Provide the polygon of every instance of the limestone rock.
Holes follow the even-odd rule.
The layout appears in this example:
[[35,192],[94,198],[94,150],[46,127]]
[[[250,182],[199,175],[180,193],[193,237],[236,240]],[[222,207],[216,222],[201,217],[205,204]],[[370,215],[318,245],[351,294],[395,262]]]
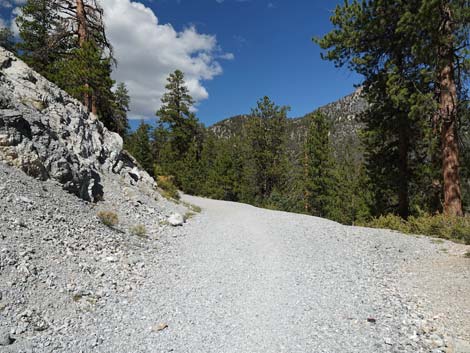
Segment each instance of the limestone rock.
[[181,214],[177,213],[175,213],[171,215],[170,216],[168,219],[169,224],[176,227],[177,226],[182,226],[184,223],[184,218]]
[[104,197],[102,183],[103,175],[109,173],[122,175],[131,185],[144,184],[150,189],[156,185],[151,177],[139,167],[136,160],[123,151],[123,142],[120,136],[107,130],[95,115],[88,112],[81,103],[31,69],[11,53],[0,47],[0,159],[32,176],[42,180],[52,179],[62,184],[63,188],[85,200],[98,201]]

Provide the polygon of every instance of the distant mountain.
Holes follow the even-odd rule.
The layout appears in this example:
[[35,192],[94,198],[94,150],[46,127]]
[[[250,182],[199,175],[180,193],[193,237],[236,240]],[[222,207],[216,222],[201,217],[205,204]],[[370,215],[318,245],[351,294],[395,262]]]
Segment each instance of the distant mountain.
[[[335,102],[326,105],[302,117],[288,120],[288,134],[289,138],[288,145],[291,153],[300,153],[308,128],[308,117],[316,112],[320,112],[327,116],[331,123],[331,139],[336,153],[340,153],[344,150],[344,146],[348,146],[357,151],[359,148],[358,131],[361,126],[358,118],[359,114],[365,110],[367,105],[366,101],[361,96],[361,88],[353,93]],[[239,115],[223,120],[208,128],[219,138],[228,138],[242,134],[244,127],[249,119],[249,115]]]

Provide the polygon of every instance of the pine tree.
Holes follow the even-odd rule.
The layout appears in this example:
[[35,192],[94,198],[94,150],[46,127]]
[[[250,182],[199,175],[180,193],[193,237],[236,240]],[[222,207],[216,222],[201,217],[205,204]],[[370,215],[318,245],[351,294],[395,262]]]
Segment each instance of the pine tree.
[[204,184],[203,195],[213,198],[231,201],[238,201],[240,198],[239,192],[243,174],[242,154],[239,153],[240,141],[240,137],[233,137],[229,139],[218,139],[210,132],[206,135],[202,152],[201,163],[204,173]]
[[117,85],[113,95],[113,100],[114,102],[113,109],[112,130],[118,133],[123,137],[127,136],[129,128],[129,124],[128,120],[127,115],[130,109],[130,99],[129,92],[125,84],[121,82]]
[[463,83],[465,78],[470,72],[470,3],[465,0],[444,0],[440,1],[422,0],[419,10],[415,13],[409,13],[404,20],[403,31],[412,31],[412,21],[411,16],[417,15],[419,27],[424,34],[416,37],[417,42],[413,44],[413,48],[416,53],[416,63],[427,67],[432,76],[433,83],[438,89],[438,109],[435,116],[440,132],[444,199],[444,210],[446,214],[459,216],[463,215],[460,175],[460,152],[458,132],[461,102],[468,99],[466,88]]
[[21,13],[16,20],[19,30],[19,34],[21,41],[17,43],[17,47],[22,59],[35,70],[47,78],[51,79],[52,65],[68,51],[72,47],[73,43],[71,35],[65,34],[66,30],[65,25],[60,15],[57,0],[27,0],[25,4],[21,7]]
[[368,178],[365,164],[362,159],[358,159],[356,155],[358,152],[350,141],[345,141],[341,157],[337,157],[335,162],[334,179],[335,183],[334,198],[335,202],[334,206],[330,211],[329,218],[344,224],[353,225],[360,221],[364,221],[369,219],[371,215],[370,208],[372,195],[370,192],[370,183]]
[[156,167],[159,171],[160,175],[171,175],[171,170],[172,162],[176,161],[176,157],[173,152],[170,142],[170,133],[163,124],[157,124],[152,132],[153,138],[153,144],[152,148],[155,161]]
[[181,189],[185,192],[192,195],[201,195],[203,191],[201,187],[204,181],[202,178],[202,170],[200,154],[201,147],[195,138],[187,150],[183,159],[174,162],[175,169],[175,174],[177,178],[177,182]]
[[[89,111],[101,116],[107,122],[108,115],[112,110],[113,98],[111,90],[113,83],[111,76],[111,67],[114,63],[112,48],[107,39],[103,19],[103,11],[95,0],[27,0],[22,9],[22,13],[17,19],[21,40],[18,44],[18,49],[25,61],[37,71],[63,88],[82,101]],[[67,82],[66,75],[73,75],[73,82]],[[84,75],[79,78],[73,70],[77,69]],[[82,70],[88,64],[88,70]],[[79,83],[82,87],[74,86]],[[81,96],[77,96],[78,91]]]
[[114,82],[111,78],[111,59],[103,56],[102,50],[93,42],[89,41],[81,47],[71,50],[68,57],[55,62],[55,66],[53,80],[62,88],[76,98],[83,101],[84,97],[94,97],[94,112],[105,124],[109,128],[114,131],[113,112],[114,96],[112,89]]
[[286,131],[288,106],[279,107],[266,96],[258,101],[257,107],[252,110],[251,118],[247,127],[247,141],[248,149],[247,154],[246,179],[250,189],[251,189],[246,195],[248,201],[254,202],[262,204],[270,197],[271,193],[275,190],[282,192],[284,188],[287,165],[286,143],[287,137]]
[[[376,111],[387,111],[387,118],[397,122],[393,125],[401,127],[397,131],[387,130],[392,124],[385,123],[378,127],[384,132],[394,136],[389,142],[389,148],[393,147],[393,141],[397,140],[399,177],[403,184],[399,186],[399,213],[406,217],[406,206],[410,197],[408,190],[412,187],[410,156],[423,153],[412,144],[416,141],[429,151],[434,139],[441,139],[444,193],[444,208],[447,213],[461,215],[461,210],[457,134],[456,120],[457,116],[458,89],[455,77],[465,75],[468,52],[469,4],[465,1],[404,0],[388,1],[377,0],[364,2],[354,1],[346,1],[343,6],[338,6],[332,19],[335,29],[321,39],[317,41],[323,49],[328,49],[324,58],[334,61],[337,66],[347,65],[352,69],[365,77],[365,91],[370,101],[374,101],[374,95],[385,98]],[[440,137],[435,132],[434,137],[425,142],[421,138],[428,135],[431,125],[425,126],[424,121],[431,121],[433,116],[437,128],[434,132],[441,131]],[[416,112],[425,112],[420,117]],[[428,156],[427,161],[434,159]]]
[[332,216],[336,202],[335,198],[336,194],[336,184],[335,165],[330,144],[329,133],[330,130],[328,122],[323,114],[318,113],[309,116],[309,128],[304,148],[304,169],[305,211],[310,214],[315,216],[328,218]]
[[168,76],[168,83],[166,86],[167,91],[162,98],[162,106],[156,113],[159,119],[159,123],[163,129],[167,129],[170,133],[169,140],[176,160],[182,160],[187,152],[198,129],[198,122],[195,116],[190,110],[194,102],[184,81],[184,75],[181,71],[177,70]]
[[151,127],[142,120],[140,125],[136,131],[129,135],[125,145],[126,150],[139,162],[143,169],[153,176],[154,162],[152,151],[152,147],[150,139],[150,133]]
[[204,133],[205,128],[199,122],[195,114],[191,112],[191,108],[194,102],[184,81],[184,75],[181,71],[177,70],[169,75],[166,87],[167,91],[162,98],[162,106],[156,113],[159,118],[158,122],[153,134],[155,139],[154,150],[155,158],[158,168],[162,173],[174,177],[175,183],[179,187],[185,192],[195,194],[199,194],[203,192],[201,177],[204,171],[201,162],[201,156],[203,147]]

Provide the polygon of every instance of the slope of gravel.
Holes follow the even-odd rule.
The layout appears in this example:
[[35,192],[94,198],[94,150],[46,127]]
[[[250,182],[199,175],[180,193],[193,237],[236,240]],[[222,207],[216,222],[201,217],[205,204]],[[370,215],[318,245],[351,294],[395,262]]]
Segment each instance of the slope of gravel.
[[[64,191],[61,185],[52,181],[40,182],[0,162],[0,352],[89,352],[100,342],[102,333],[97,328],[95,322],[103,308],[124,306],[125,298],[139,289],[155,266],[157,252],[161,242],[159,238],[167,233],[166,218],[173,212],[186,209],[162,199],[157,192],[151,193],[112,179],[105,181],[106,199],[97,205],[86,202]],[[95,215],[101,210],[112,211],[119,215],[120,223],[113,229],[104,226]],[[144,238],[131,234],[130,228],[139,224],[145,226],[148,232]]]
[[[199,205],[204,210],[181,228],[168,228],[163,221],[168,213],[183,209],[133,190],[127,190],[110,182],[107,200],[97,206],[73,198],[51,182],[40,183],[0,163],[0,332],[0,345],[7,330],[16,341],[0,348],[1,352],[192,352],[242,353],[323,352],[447,352],[466,353],[463,340],[470,320],[464,315],[468,301],[457,299],[469,291],[468,270],[470,260],[464,258],[465,246],[445,244],[447,252],[442,251],[444,245],[428,239],[401,235],[386,231],[347,227],[318,218],[264,210],[241,204],[186,197],[186,201]],[[117,209],[123,221],[120,231],[109,229],[100,224],[94,215],[100,207]],[[140,221],[149,228],[149,238],[143,239],[127,233],[128,225]],[[445,261],[456,262],[460,265],[443,268],[428,267]],[[445,294],[434,297],[444,284]]]

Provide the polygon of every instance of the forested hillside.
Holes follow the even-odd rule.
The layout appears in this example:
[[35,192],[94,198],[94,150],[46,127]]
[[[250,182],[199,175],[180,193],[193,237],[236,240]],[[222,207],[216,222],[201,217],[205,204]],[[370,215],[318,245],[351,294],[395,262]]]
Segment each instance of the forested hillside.
[[[361,127],[360,114],[366,110],[367,103],[361,96],[361,89],[357,89],[354,93],[319,108],[303,117],[287,119],[287,133],[288,139],[287,143],[288,151],[295,154],[301,153],[307,135],[309,124],[309,116],[319,113],[324,115],[330,122],[331,142],[334,148],[335,152],[340,154],[345,144],[350,145],[354,145],[355,149],[359,150],[359,142],[358,133]],[[241,136],[249,120],[250,115],[239,115],[218,122],[208,128],[216,137],[228,139],[237,136]]]

